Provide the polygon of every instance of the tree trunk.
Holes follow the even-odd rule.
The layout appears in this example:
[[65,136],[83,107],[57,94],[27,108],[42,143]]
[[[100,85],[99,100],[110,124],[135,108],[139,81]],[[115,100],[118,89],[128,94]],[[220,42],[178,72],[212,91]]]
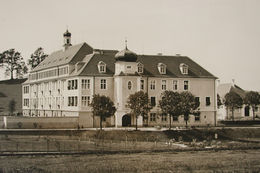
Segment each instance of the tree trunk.
[[138,127],[137,126],[137,120],[138,116],[136,116],[136,132]]
[[232,110],[232,121],[234,121],[234,108],[232,108],[231,112]]
[[13,78],[13,70],[12,69],[10,70],[11,76],[11,81]]
[[187,122],[188,120],[185,120],[186,124],[186,129],[188,127],[188,123]]
[[255,120],[255,109],[256,108],[252,107],[253,115],[253,120]]
[[169,114],[170,123],[169,126],[169,130],[171,130],[171,115]]
[[102,130],[102,116],[100,116],[100,130]]

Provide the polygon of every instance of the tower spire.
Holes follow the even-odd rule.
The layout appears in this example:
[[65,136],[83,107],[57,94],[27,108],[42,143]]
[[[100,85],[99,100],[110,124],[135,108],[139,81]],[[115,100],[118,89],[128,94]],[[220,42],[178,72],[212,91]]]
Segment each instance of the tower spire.
[[125,38],[125,49],[129,49],[127,47],[127,38]]

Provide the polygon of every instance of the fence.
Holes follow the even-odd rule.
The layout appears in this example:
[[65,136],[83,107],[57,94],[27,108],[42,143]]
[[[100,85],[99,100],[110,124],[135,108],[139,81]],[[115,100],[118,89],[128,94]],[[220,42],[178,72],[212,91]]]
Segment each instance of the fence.
[[69,152],[67,153],[74,152],[101,151],[135,151],[139,150],[146,151],[150,151],[154,150],[181,148],[178,146],[173,145],[168,141],[138,141],[137,139],[133,140],[128,140],[127,138],[123,141],[111,140],[97,139],[99,138],[77,137],[73,136],[72,139],[64,139],[64,136],[57,136],[53,137],[43,136],[30,136],[24,137],[12,135],[8,136],[9,135],[0,135],[0,153],[24,152]]

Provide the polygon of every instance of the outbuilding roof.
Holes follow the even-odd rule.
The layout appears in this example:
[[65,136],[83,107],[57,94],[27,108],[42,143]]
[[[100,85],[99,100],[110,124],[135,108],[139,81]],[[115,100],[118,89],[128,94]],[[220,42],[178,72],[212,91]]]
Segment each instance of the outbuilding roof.
[[221,98],[224,98],[226,94],[230,92],[234,92],[238,94],[239,96],[240,94],[240,97],[244,98],[246,93],[247,92],[238,86],[234,84],[230,83],[223,83],[225,84],[220,84],[217,88],[217,92]]

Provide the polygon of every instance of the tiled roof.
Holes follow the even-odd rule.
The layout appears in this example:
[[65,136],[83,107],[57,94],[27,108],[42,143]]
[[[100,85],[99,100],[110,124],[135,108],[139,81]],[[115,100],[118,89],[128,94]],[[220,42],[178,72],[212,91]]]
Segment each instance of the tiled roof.
[[0,81],[0,84],[11,84],[9,85],[14,84],[21,84],[27,80],[27,78],[22,78],[24,79],[14,79],[4,80]]
[[67,47],[69,48],[65,50],[61,50],[54,52],[47,57],[46,57],[44,61],[42,61],[39,65],[35,67],[32,71],[33,72],[45,69],[52,67],[64,65],[73,62],[75,63],[82,60],[83,57],[85,57],[85,55],[92,53],[93,49],[88,45],[86,43],[82,43],[73,46]]
[[[168,56],[146,55],[138,55],[137,62],[141,62],[144,66],[144,72],[142,75],[146,76],[161,77],[171,77],[192,78],[217,78],[188,57],[184,56]],[[115,72],[115,55],[117,51],[116,51],[108,53],[104,52],[103,54],[94,54],[88,62],[84,68],[79,74],[79,75],[84,76],[93,76],[91,75],[98,76],[113,76]],[[99,73],[97,65],[99,61],[103,61],[106,65],[107,70],[106,73]],[[166,74],[160,74],[157,67],[158,63],[162,63],[166,64],[167,68]],[[187,75],[181,73],[179,66],[182,62],[188,65],[189,69],[189,71]]]
[[220,84],[217,89],[217,92],[221,98],[224,98],[226,94],[230,92],[234,92],[240,95],[242,98],[245,97],[246,91],[239,87],[240,86],[234,85],[231,83],[226,83],[224,84]]

